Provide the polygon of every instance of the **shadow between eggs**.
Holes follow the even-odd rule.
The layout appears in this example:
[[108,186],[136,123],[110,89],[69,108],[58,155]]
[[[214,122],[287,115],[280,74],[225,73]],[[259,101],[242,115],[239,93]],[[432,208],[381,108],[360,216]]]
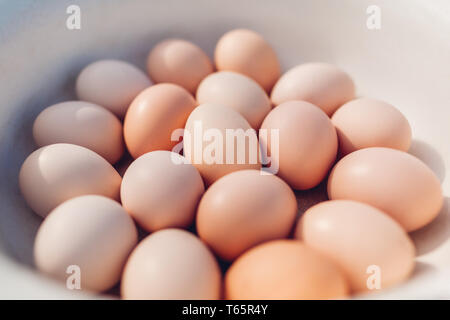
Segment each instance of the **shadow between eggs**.
[[[444,195],[443,206],[439,214],[431,223],[420,229],[410,233],[416,247],[416,256],[419,257],[428,253],[438,248],[446,242],[450,237],[450,197]],[[420,159],[434,172],[441,183],[445,180],[446,172],[445,163],[438,151],[431,145],[423,141],[414,138],[408,153]]]
[[450,197],[444,197],[444,201],[443,206],[439,214],[431,223],[424,227],[414,232],[410,233],[410,235],[416,247],[416,256],[419,257],[428,253],[436,249],[446,242],[450,237]]
[[413,139],[408,153],[418,158],[424,162],[436,175],[441,183],[444,181],[446,173],[445,163],[438,151],[434,147],[427,143],[421,140]]

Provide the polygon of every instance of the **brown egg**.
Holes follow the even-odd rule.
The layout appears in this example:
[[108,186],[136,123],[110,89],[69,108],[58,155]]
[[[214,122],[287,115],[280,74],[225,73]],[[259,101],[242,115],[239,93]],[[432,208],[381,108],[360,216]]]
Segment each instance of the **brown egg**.
[[324,112],[317,107],[310,103],[302,101],[290,101],[282,104],[273,109],[267,116],[260,128],[269,131],[278,130],[279,134],[279,140],[270,139],[266,136],[260,135],[260,140],[262,147],[267,148],[271,161],[271,167],[278,168],[278,175],[289,184],[292,188],[303,190],[311,188],[319,184],[323,180],[335,159],[338,145],[336,132],[330,120]]
[[100,292],[112,288],[119,280],[124,266],[129,254],[137,243],[137,231],[133,221],[119,203],[103,196],[87,195],[71,199],[63,203],[54,209],[43,222],[38,231],[35,242],[34,249],[35,264],[38,270],[66,282],[80,275],[80,289]]
[[227,299],[240,300],[287,299],[291,300],[304,299],[327,299],[342,298],[348,295],[348,285],[341,271],[326,257],[306,246],[302,242],[294,240],[275,240],[257,246],[246,252],[235,261],[228,270],[225,277],[225,293]]
[[314,104],[321,108],[330,117],[338,107],[354,98],[355,94],[355,90],[353,82],[347,73],[332,65],[324,63],[308,63],[296,66],[283,74],[274,87],[271,94],[271,100],[276,105],[292,100],[303,100]]
[[167,39],[157,44],[150,52],[147,61],[147,66],[148,72],[153,81],[157,83],[165,82],[172,83],[182,86],[191,93],[194,94],[201,80],[214,71],[213,65],[209,57],[197,46],[191,42],[179,39]]
[[197,231],[201,239],[206,242],[219,257],[226,260],[233,260],[246,250],[262,242],[287,237],[292,228],[297,212],[297,204],[295,195],[288,185],[277,176],[265,174],[258,170],[241,170],[229,174],[216,181],[207,191],[200,202],[197,215]]
[[145,154],[138,158],[129,166],[124,175],[121,187],[121,199],[124,207],[138,223],[142,227],[149,232],[170,227],[187,227],[192,223],[198,203],[204,191],[203,181],[198,171],[190,163],[184,163],[185,158],[176,153],[165,151],[155,151]]
[[[386,288],[406,280],[414,268],[415,248],[410,238],[400,225],[382,211],[363,203],[345,200],[337,200],[335,201],[326,201],[312,207],[305,212],[297,226],[296,237],[302,240],[308,245],[328,256],[344,271],[353,291],[358,292]],[[379,277],[379,287],[374,287],[377,283],[376,277]],[[373,273],[376,269],[380,274]]]
[[411,143],[411,129],[407,119],[403,115],[403,114],[390,104],[377,100],[366,98],[359,98],[351,101],[345,104],[336,111],[332,117],[332,121],[335,126],[338,135],[339,143],[339,152],[342,156],[357,150],[369,147],[384,147],[407,151]]
[[199,104],[208,103],[215,103],[230,107],[240,113],[249,123],[255,129],[259,129],[264,118],[271,109],[271,102],[266,93],[261,86],[252,79],[246,76],[234,72],[222,71],[210,75],[203,80],[200,84],[197,91],[196,98]]
[[115,115],[103,107],[87,102],[79,101],[69,101],[50,106],[43,110],[36,119],[33,126],[33,136],[36,143],[39,147],[57,143],[68,143],[83,146],[97,153],[113,164],[119,160],[123,153],[124,148],[123,144],[122,125]]
[[131,155],[136,158],[145,153],[157,150],[171,150],[178,142],[171,140],[172,133],[179,128],[183,128],[190,113],[196,107],[197,103],[190,93],[178,85],[164,83],[152,86],[139,94],[135,99],[130,106],[124,121],[124,136],[126,145]]
[[224,175],[238,170],[249,169],[259,169],[261,166],[259,159],[259,145],[255,130],[251,128],[249,124],[241,114],[231,108],[216,104],[212,104],[206,103],[199,106],[191,113],[186,123],[183,140],[183,147],[185,156],[199,171],[206,184],[209,185]]
[[30,154],[22,165],[19,175],[19,183],[20,189],[27,203],[35,213],[43,217],[61,203],[76,196],[91,194],[101,195],[118,200],[121,178],[117,171],[103,158],[89,149],[76,145],[59,143],[43,147]]
[[219,267],[214,257],[205,245],[196,237],[187,231],[176,229],[165,229],[153,233],[142,241],[132,253],[127,263],[122,278],[121,289],[122,299],[151,299],[176,300],[219,299],[221,288],[221,275]]
[[77,95],[80,100],[92,102],[108,109],[120,118],[124,117],[129,106],[133,99],[144,89],[152,85],[152,83],[145,74],[145,73],[133,65],[127,62],[119,60],[100,60],[90,64],[83,69],[79,75],[76,82],[76,89]]
[[341,199],[355,200],[369,204],[387,213],[398,222],[409,232],[423,227],[435,218],[441,209],[443,202],[442,192],[439,180],[431,170],[421,161],[408,153],[388,148],[369,148],[356,151],[348,155],[339,161],[333,169],[328,180],[328,192],[329,198],[334,200]]
[[276,54],[272,48],[261,35],[253,31],[244,29],[236,29],[228,32],[221,37],[218,42],[215,51],[215,62],[216,66],[219,71],[234,71],[245,75],[257,81],[268,93],[280,76],[280,65]]

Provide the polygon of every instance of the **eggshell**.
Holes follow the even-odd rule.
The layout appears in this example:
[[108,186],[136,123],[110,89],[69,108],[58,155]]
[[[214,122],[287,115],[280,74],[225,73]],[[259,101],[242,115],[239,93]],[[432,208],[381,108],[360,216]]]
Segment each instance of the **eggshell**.
[[40,147],[57,143],[68,143],[83,146],[99,154],[111,163],[117,162],[122,155],[124,148],[123,144],[122,125],[115,115],[103,107],[87,102],[79,101],[69,101],[50,106],[43,110],[36,119],[33,126],[33,134],[36,144]]
[[214,257],[205,245],[196,237],[187,231],[176,229],[166,229],[155,232],[143,240],[132,253],[127,263],[122,277],[121,290],[123,299],[165,299],[176,300],[219,299],[221,288],[221,275],[219,267]]
[[297,204],[295,195],[288,185],[281,179],[273,175],[263,174],[257,170],[241,170],[229,174],[219,179],[208,189],[200,202],[197,217],[197,231],[201,239],[219,256],[225,260],[233,260],[246,250],[265,241],[287,237],[294,223],[297,211]]
[[188,41],[180,39],[166,39],[155,46],[151,51],[147,59],[147,67],[150,77],[157,83],[165,82],[174,83],[183,87],[190,92],[194,94],[201,80],[214,71],[213,65],[209,57],[196,45]]
[[198,171],[191,164],[183,162],[184,158],[178,154],[167,151],[154,151],[143,155],[137,159],[129,166],[124,175],[121,187],[121,198],[123,206],[136,220],[141,227],[148,231],[153,231],[170,227],[187,227],[192,223],[198,203],[204,191],[203,181]]
[[124,136],[126,145],[131,155],[136,158],[145,153],[157,150],[171,150],[176,145],[178,141],[172,141],[171,136],[174,130],[180,128],[184,128],[187,119],[192,110],[196,107],[197,103],[190,93],[181,87],[177,85],[165,83],[155,85],[143,91],[135,98],[130,106],[124,121]]
[[[197,107],[190,115],[186,123],[183,140],[183,146],[184,154],[190,163],[193,163],[200,173],[206,185],[209,185],[221,177],[227,174],[238,170],[249,169],[260,169],[261,165],[259,159],[259,145],[255,130],[248,123],[243,116],[231,108],[216,104],[205,103]],[[237,138],[232,139],[230,134],[227,140],[227,130],[232,130],[234,129],[242,129],[239,131],[235,131]],[[241,146],[238,141],[244,141],[245,137],[245,145]]]
[[299,241],[293,240],[274,240],[255,247],[246,252],[235,261],[228,270],[225,277],[225,290],[227,299],[242,300],[284,299],[288,300],[307,299],[325,299],[344,298],[348,292],[348,285],[342,273],[329,259],[309,248]]
[[352,80],[348,74],[336,67],[332,65],[324,63],[308,63],[296,66],[283,74],[274,87],[271,94],[271,100],[276,105],[292,100],[303,100],[314,104],[321,108],[330,117],[337,108],[354,98],[355,94],[355,88]]
[[201,82],[198,88],[196,96],[197,100],[200,104],[207,103],[215,103],[224,105],[230,107],[240,113],[249,123],[254,129],[258,129],[264,118],[271,109],[271,103],[268,96],[261,86],[252,79],[246,76],[234,72],[222,71],[210,75]]
[[77,196],[92,194],[102,195],[114,199],[118,199],[121,177],[113,167],[103,158],[89,149],[77,145],[60,143],[42,147],[30,154],[22,165],[19,175],[19,183],[20,189],[26,201],[33,211],[44,218],[50,211],[63,202]]
[[372,280],[370,275],[375,275],[370,267],[375,266],[380,272],[381,289],[397,284],[407,279],[414,267],[415,249],[410,238],[400,225],[382,211],[363,203],[346,200],[324,201],[312,207],[305,212],[295,232],[296,237],[303,240],[306,244],[316,249],[329,257],[344,271],[353,291],[359,292],[374,289],[367,284]]
[[380,148],[376,147],[358,150],[348,155],[339,161],[333,169],[328,180],[328,195],[331,200],[344,199],[360,201],[371,205],[385,212],[397,221],[409,232],[423,227],[437,216],[443,204],[442,192],[439,180],[431,170],[421,161],[408,153],[388,148]]
[[49,214],[40,227],[37,234],[34,247],[35,266],[42,272],[64,281],[69,280],[73,271],[68,267],[75,266],[79,268],[80,282],[81,289],[86,289],[98,292],[104,291],[111,288],[119,281],[123,267],[131,251],[137,243],[137,231],[131,218],[117,202],[105,197],[96,195],[87,195],[71,199],[58,206]]
[[384,147],[407,151],[411,143],[411,129],[407,119],[403,115],[403,114],[390,104],[377,100],[366,98],[359,98],[351,101],[345,104],[336,111],[332,117],[332,121],[337,131],[339,142],[339,154],[344,155],[357,150],[369,147]]
[[124,117],[129,106],[133,99],[144,89],[152,85],[152,83],[145,74],[145,73],[133,65],[127,62],[119,60],[100,60],[90,64],[83,69],[76,80],[76,91],[79,99],[97,104],[108,109],[120,118]]
[[[302,101],[290,101],[282,104],[273,109],[267,116],[260,128],[270,132],[277,129],[279,133],[279,140],[272,141],[269,134],[260,136],[260,142],[262,146],[268,150],[268,153],[271,158],[271,167],[278,168],[278,175],[295,189],[305,190],[316,186],[323,180],[335,159],[338,145],[336,132],[330,120],[324,112],[314,105],[310,103]],[[277,152],[276,143],[278,144],[279,152]]]
[[259,34],[253,31],[245,29],[235,29],[224,34],[219,40],[216,46],[215,53],[215,62],[216,66],[219,71],[234,71],[245,75],[257,81],[268,93],[280,76],[280,65],[275,52],[265,39]]

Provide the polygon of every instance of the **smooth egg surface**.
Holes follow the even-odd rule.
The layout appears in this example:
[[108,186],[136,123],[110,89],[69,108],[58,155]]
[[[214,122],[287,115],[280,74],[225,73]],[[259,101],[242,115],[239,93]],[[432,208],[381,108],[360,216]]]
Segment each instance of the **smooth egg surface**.
[[36,143],[39,147],[57,143],[67,143],[79,145],[87,148],[97,153],[113,164],[119,160],[123,153],[124,147],[122,129],[122,125],[118,118],[112,113],[103,107],[88,102],[80,101],[69,101],[50,106],[43,110],[36,119],[33,126],[33,136]]
[[357,150],[370,147],[384,147],[407,151],[411,144],[411,128],[407,120],[400,111],[391,105],[385,102],[368,98],[359,98],[346,103],[335,112],[332,117],[332,121],[335,126],[338,135],[339,143],[339,154],[343,156]]
[[331,262],[328,258],[308,247],[300,241],[294,240],[274,240],[255,247],[247,251],[234,262],[228,270],[225,277],[225,293],[227,299],[238,300],[251,300],[280,299],[284,300],[333,299],[346,297],[348,293],[348,284],[343,274],[335,264]]
[[148,72],[153,81],[157,83],[167,82],[176,84],[181,86],[194,95],[200,81],[215,70],[210,59],[203,50],[196,45],[188,41],[180,39],[166,39],[157,44],[151,51],[147,59],[147,66]]
[[[304,190],[312,188],[319,184],[325,177],[336,158],[338,143],[335,128],[325,113],[313,104],[303,101],[290,101],[275,107],[266,117],[261,127],[268,132],[266,136],[260,135],[261,144],[268,152],[271,162],[271,169],[294,189]],[[272,139],[272,132],[278,132],[279,139]]]
[[84,147],[76,145],[59,143],[45,146],[35,151],[28,156],[22,165],[19,175],[19,184],[21,192],[30,208],[39,215],[45,217],[50,211],[63,202],[77,196],[92,194],[101,195],[118,200],[121,178],[117,171],[106,160],[96,153]]
[[200,202],[197,215],[197,231],[201,239],[206,242],[213,251],[224,260],[233,260],[246,250],[265,241],[287,237],[292,228],[297,212],[297,203],[295,195],[288,185],[277,176],[263,174],[258,170],[241,170],[229,174],[221,178],[211,185]]
[[120,118],[124,117],[129,106],[133,99],[144,89],[152,85],[152,83],[145,73],[133,65],[125,61],[117,60],[100,60],[90,64],[83,69],[76,80],[76,91],[79,99],[97,104],[106,108],[115,114]]
[[431,169],[426,166],[421,160],[407,153],[393,149],[376,147],[363,149],[354,152],[341,159],[332,170],[328,182],[328,197],[333,200],[343,199],[359,201],[373,206],[385,212],[401,224],[407,232],[413,231],[422,227],[429,223],[438,215],[443,203],[443,197],[440,182]]
[[49,214],[40,227],[37,234],[34,247],[35,266],[42,272],[64,281],[73,273],[78,272],[81,276],[79,284],[82,290],[86,289],[96,292],[101,292],[112,288],[120,279],[123,267],[130,253],[137,242],[137,231],[132,219],[117,202],[106,197],[95,195],[87,195],[71,199],[58,206]]
[[305,63],[297,66],[289,70],[278,80],[273,89],[271,95],[271,99],[274,104],[278,105],[284,102],[294,100],[300,100],[307,101],[319,107],[330,117],[338,107],[354,98],[355,94],[355,89],[354,84],[349,75],[340,69],[332,65],[324,63]]
[[253,31],[245,29],[235,29],[224,34],[219,40],[216,46],[215,53],[215,62],[216,66],[219,71],[234,71],[245,75],[257,81],[268,93],[280,76],[280,65],[276,53],[266,40],[259,34]]
[[145,153],[157,150],[172,150],[178,141],[172,141],[172,135],[176,129],[183,129],[187,119],[192,110],[197,106],[197,103],[191,94],[183,88],[174,84],[164,83],[155,85],[143,91],[135,98],[130,106],[125,118],[124,125],[124,137],[126,145],[131,155],[136,158]]
[[[369,205],[354,201],[344,200],[324,201],[312,207],[305,212],[296,228],[295,234],[296,238],[303,240],[305,244],[321,252],[330,258],[344,271],[353,291],[358,292],[367,291],[375,289],[383,289],[402,282],[408,278],[414,267],[415,249],[413,243],[401,226],[385,213]],[[372,287],[377,285],[378,280],[380,287]],[[377,281],[374,277],[378,277]]]
[[231,108],[222,105],[209,103],[205,103],[197,107],[190,115],[186,123],[183,140],[183,146],[184,154],[188,160],[198,169],[207,186],[221,177],[234,171],[246,169],[260,169],[261,165],[259,159],[259,145],[257,136],[255,131],[241,114]]
[[200,84],[197,91],[196,98],[199,104],[208,103],[215,103],[224,105],[232,108],[244,116],[244,117],[254,129],[259,129],[264,118],[271,109],[271,101],[261,86],[252,79],[244,75],[233,72],[225,71],[221,71],[212,74],[205,78]]
[[142,155],[129,166],[124,175],[121,186],[121,198],[123,206],[138,223],[142,227],[149,232],[170,227],[187,227],[192,223],[198,203],[204,191],[203,181],[197,169],[189,163],[184,163],[185,158],[176,153],[165,151],[155,151]]
[[122,278],[121,289],[122,299],[163,299],[178,300],[219,299],[221,294],[221,273],[217,262],[207,247],[194,235],[186,231],[178,229],[165,229],[153,233],[142,241],[132,253],[127,263]]

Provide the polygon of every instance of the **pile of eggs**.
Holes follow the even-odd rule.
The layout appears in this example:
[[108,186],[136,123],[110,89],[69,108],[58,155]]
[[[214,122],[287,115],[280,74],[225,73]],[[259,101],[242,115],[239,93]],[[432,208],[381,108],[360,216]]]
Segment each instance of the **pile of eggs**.
[[[36,267],[45,274],[66,281],[68,266],[77,265],[81,272],[81,289],[104,293],[120,283],[122,299],[320,299],[341,298],[368,291],[368,271],[371,266],[379,267],[381,289],[407,280],[414,268],[415,249],[408,233],[424,226],[434,219],[441,209],[443,198],[439,180],[423,162],[406,152],[411,144],[411,129],[405,117],[389,103],[367,98],[355,98],[355,86],[349,75],[335,66],[324,63],[299,64],[282,75],[276,53],[261,35],[249,30],[235,29],[222,36],[216,45],[214,62],[195,44],[181,39],[168,39],[157,44],[147,56],[148,75],[127,62],[115,60],[97,61],[84,68],[77,78],[76,91],[79,100],[60,103],[44,109],[34,121],[33,136],[39,149],[30,154],[21,167],[19,178],[20,189],[30,208],[44,219],[37,233],[34,249]],[[270,164],[246,161],[238,163],[210,163],[206,161],[186,161],[208,144],[196,144],[195,123],[222,133],[229,129],[245,129],[270,155]],[[302,202],[302,193],[293,191],[314,188],[326,179],[329,200],[313,205],[298,219],[298,201]],[[257,135],[262,129],[278,131],[276,148],[273,140]],[[172,139],[177,129],[185,129],[184,138]],[[267,174],[263,168],[277,166],[276,174]],[[223,147],[223,158],[235,149]]]

